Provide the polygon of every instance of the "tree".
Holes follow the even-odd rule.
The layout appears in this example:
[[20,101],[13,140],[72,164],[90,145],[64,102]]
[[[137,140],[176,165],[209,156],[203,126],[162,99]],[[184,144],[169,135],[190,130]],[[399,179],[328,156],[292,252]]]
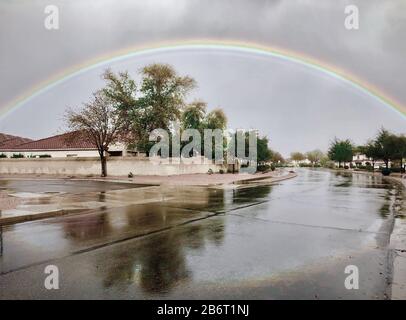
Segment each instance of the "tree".
[[326,155],[324,155],[320,160],[320,164],[322,167],[329,168],[334,168],[335,166],[334,161],[333,161]]
[[265,136],[261,138],[259,136],[257,139],[257,163],[266,162],[272,159],[272,152],[270,148],[268,146],[268,138]]
[[274,163],[281,163],[285,162],[285,160],[282,155],[278,152],[277,151],[271,150],[271,155],[272,153],[271,160]]
[[153,143],[149,143],[149,134],[155,129],[160,129],[169,130],[175,121],[179,121],[182,111],[186,104],[184,99],[187,95],[196,85],[195,80],[187,76],[179,76],[172,66],[165,64],[152,64],[145,67],[140,71],[142,79],[140,87],[138,89],[134,80],[125,72],[115,74],[108,70],[104,73],[104,78],[107,82],[106,86],[103,90],[107,96],[113,101],[113,105],[119,112],[120,117],[125,118],[131,125],[131,129],[128,135],[136,147],[140,150],[148,152],[150,147]]
[[120,138],[128,132],[128,122],[120,116],[116,109],[112,100],[102,91],[97,91],[93,96],[92,101],[84,104],[82,109],[75,111],[72,109],[68,109],[65,116],[68,127],[71,132],[79,132],[83,137],[83,138],[93,142],[97,147],[101,163],[101,176],[103,177],[107,176],[107,167],[106,154],[111,144],[118,142]]
[[[207,114],[206,113],[206,108],[207,104],[202,101],[195,101],[188,105],[183,112],[181,116],[181,126],[182,130],[189,129],[196,129],[200,131],[201,137],[201,146],[205,147],[204,146],[204,130],[207,129],[215,130],[218,129],[222,131],[226,129],[227,125],[227,118],[223,110],[219,108],[215,109]],[[202,154],[208,157],[210,153],[213,160],[215,158],[216,150],[224,156],[224,150],[226,149],[227,143],[226,139],[224,136],[222,145],[216,145],[214,136],[212,139],[212,150],[202,150]],[[190,141],[184,141],[180,143],[182,147]]]
[[205,120],[205,128],[214,130],[217,129],[225,130],[227,125],[227,117],[222,109],[218,108],[213,110],[212,110],[207,116]]
[[205,126],[206,114],[206,108],[207,104],[205,102],[201,101],[195,101],[187,106],[182,114],[181,119],[182,129],[197,129],[201,131]]
[[299,152],[292,152],[291,155],[291,160],[296,161],[302,161],[306,159],[304,158],[306,158],[304,154]]
[[329,148],[328,155],[330,159],[339,163],[339,167],[341,167],[341,163],[344,162],[351,162],[353,157],[353,147],[351,141],[347,139],[348,140],[338,140],[336,137],[331,143]]
[[[116,74],[109,69],[106,69],[102,75],[102,77],[106,82],[106,86],[102,90],[105,96],[109,98],[113,107],[116,109],[121,120],[126,121],[129,128],[131,127],[133,123],[136,118],[134,114],[137,106],[137,87],[135,82],[130,76],[127,71]],[[129,131],[124,138],[130,142],[135,138],[130,135]]]
[[392,135],[390,139],[389,140],[389,147],[392,151],[392,156],[391,160],[398,160],[401,168],[403,169],[403,160],[406,156],[406,137],[403,135]]
[[384,128],[383,127],[379,132],[374,142],[374,146],[376,154],[378,158],[384,161],[386,169],[389,169],[389,161],[396,159],[398,155],[397,144],[397,137]]
[[403,170],[405,169],[403,163],[403,159],[406,158],[406,136],[402,135],[398,136],[398,145],[399,155],[400,165]]
[[313,166],[316,164],[318,164],[323,157],[324,155],[322,151],[318,149],[311,151],[306,153],[306,155],[307,159],[311,162]]
[[375,142],[376,141],[371,140],[367,142],[368,143],[364,146],[359,146],[358,148],[359,152],[363,153],[368,158],[372,160],[372,168],[376,167],[375,166],[375,162],[380,159],[380,153],[379,148]]
[[195,80],[187,76],[182,77],[178,75],[172,66],[165,64],[152,64],[143,68],[141,72],[142,76],[142,84],[140,90],[141,95],[137,101],[137,106],[135,116],[138,120],[134,122],[138,127],[135,132],[142,134],[139,138],[141,141],[148,141],[149,134],[155,129],[159,129],[169,130],[173,122],[180,119],[181,111],[185,105],[185,97],[196,85]]

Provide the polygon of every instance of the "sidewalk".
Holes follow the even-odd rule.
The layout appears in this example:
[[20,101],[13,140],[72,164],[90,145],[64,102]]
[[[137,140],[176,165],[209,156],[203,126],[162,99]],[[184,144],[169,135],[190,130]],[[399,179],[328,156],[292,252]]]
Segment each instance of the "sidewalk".
[[[104,193],[102,203],[96,199],[99,192],[91,192],[84,195],[90,199],[84,202],[80,200],[81,194],[73,194],[68,192],[52,194],[28,193],[23,198],[12,192],[8,194],[5,190],[0,191],[0,226],[10,224],[48,218],[65,215],[92,212],[105,208],[162,201],[162,193],[177,187],[197,187],[236,188],[243,187],[252,187],[259,184],[269,184],[295,177],[296,173],[289,173],[282,171],[266,173],[267,174],[196,174],[169,176],[136,176],[132,178],[121,177],[93,178],[57,178],[44,175],[35,177],[36,180],[52,181],[53,184],[63,183],[67,180],[74,181],[102,181],[106,183],[119,183],[145,185],[134,189],[129,186],[120,190],[110,190]],[[11,180],[33,180],[33,176],[26,175],[15,178],[1,178]],[[126,193],[132,194],[126,197]]]
[[282,170],[277,170],[269,173],[262,173],[248,174],[244,173],[240,174],[232,174],[228,173],[222,174],[218,173],[210,174],[205,173],[199,174],[189,174],[165,176],[134,176],[130,178],[123,176],[109,176],[104,178],[95,176],[90,177],[78,176],[70,176],[38,175],[4,175],[0,176],[0,179],[18,179],[22,180],[29,179],[60,180],[78,180],[114,182],[132,183],[136,184],[155,185],[198,186],[214,186],[230,184],[234,184],[245,181],[260,180],[271,179],[270,182],[274,179],[278,181],[294,177],[293,175]]
[[[394,228],[390,240],[390,247],[394,252],[393,270],[392,289],[391,298],[394,300],[402,300],[406,299],[406,221],[406,217],[405,212],[401,211],[395,218]],[[406,194],[406,179],[399,177],[393,177],[389,176],[384,178],[402,185]]]

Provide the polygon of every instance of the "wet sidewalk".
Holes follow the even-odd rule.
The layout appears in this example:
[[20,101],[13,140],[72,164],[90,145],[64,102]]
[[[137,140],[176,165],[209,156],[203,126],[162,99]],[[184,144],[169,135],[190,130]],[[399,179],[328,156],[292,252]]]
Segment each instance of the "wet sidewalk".
[[[163,187],[181,186],[204,186],[223,187],[228,185],[235,189],[238,184],[244,183],[263,184],[269,184],[295,177],[296,173],[288,173],[279,171],[262,174],[224,174],[202,175],[198,174],[177,176],[157,176],[135,177],[131,179],[114,180],[111,176],[106,180],[92,180],[74,179],[70,180],[52,179],[23,180],[22,178],[10,180],[0,180],[0,225],[10,224],[47,218],[71,214],[90,213],[95,210],[135,204],[142,204],[161,201]],[[125,190],[131,190],[132,198],[120,197],[114,200],[114,195],[129,193]]]

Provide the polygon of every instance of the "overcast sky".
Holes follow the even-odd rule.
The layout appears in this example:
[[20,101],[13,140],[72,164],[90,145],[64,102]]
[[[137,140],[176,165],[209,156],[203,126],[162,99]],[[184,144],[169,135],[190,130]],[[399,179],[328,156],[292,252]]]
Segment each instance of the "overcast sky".
[[[65,69],[93,58],[130,46],[145,46],[161,41],[169,42],[184,39],[232,39],[291,49],[345,70],[372,84],[406,106],[406,40],[406,0],[376,0],[350,1],[328,0],[231,1],[211,0],[202,1],[188,0],[151,0],[145,1],[89,0],[39,1],[31,0],[2,0],[0,4],[0,109],[33,86]],[[173,64],[180,73],[190,75],[198,81],[199,87],[189,98],[201,98],[208,102],[209,108],[222,107],[229,117],[230,127],[256,128],[270,137],[272,147],[286,154],[293,150],[306,151],[317,147],[325,150],[333,136],[352,139],[356,143],[362,143],[382,126],[397,132],[406,132],[406,120],[377,100],[338,80],[304,66],[275,58],[226,50],[182,50],[144,55],[121,61],[111,65],[114,70],[129,70],[136,78],[139,67],[151,62],[165,62]],[[76,106],[89,99],[91,92],[103,85],[99,77],[103,69],[99,68],[75,77],[31,100],[0,121],[0,132],[39,138],[63,131],[62,115],[66,106]],[[349,31],[344,28],[344,6],[351,3],[358,5],[360,12],[360,29]],[[58,5],[60,12],[60,30],[47,31],[44,26],[44,7],[49,4]]]

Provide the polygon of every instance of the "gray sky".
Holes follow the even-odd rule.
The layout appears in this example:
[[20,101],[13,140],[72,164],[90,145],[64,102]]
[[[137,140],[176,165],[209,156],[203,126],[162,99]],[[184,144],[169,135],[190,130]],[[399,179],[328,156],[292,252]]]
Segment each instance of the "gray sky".
[[[373,0],[353,1],[323,0],[235,1],[155,0],[142,1],[84,0],[57,1],[27,0],[14,1],[2,0],[0,4],[0,109],[33,86],[59,72],[90,59],[130,46],[145,46],[161,41],[169,42],[184,39],[232,39],[291,49],[345,70],[372,84],[406,106],[406,40],[406,0]],[[222,107],[228,115],[231,127],[256,128],[270,137],[272,147],[286,154],[295,150],[305,151],[317,147],[326,149],[330,140],[335,136],[344,138],[349,137],[356,143],[362,143],[382,125],[396,132],[406,132],[405,119],[373,98],[334,78],[317,72],[304,66],[274,58],[223,50],[186,50],[140,56],[110,65],[115,70],[128,69],[136,78],[139,67],[151,62],[167,62],[173,64],[181,73],[193,76],[199,82],[199,88],[190,96],[205,99],[211,107]],[[73,78],[33,99],[0,121],[0,131],[37,138],[63,131],[62,115],[66,106],[75,106],[87,100],[93,91],[102,85],[99,68]],[[344,28],[344,6],[349,3],[358,5],[360,12],[360,30],[350,32]],[[49,4],[58,5],[60,12],[60,29],[55,32],[44,29],[44,7]]]

